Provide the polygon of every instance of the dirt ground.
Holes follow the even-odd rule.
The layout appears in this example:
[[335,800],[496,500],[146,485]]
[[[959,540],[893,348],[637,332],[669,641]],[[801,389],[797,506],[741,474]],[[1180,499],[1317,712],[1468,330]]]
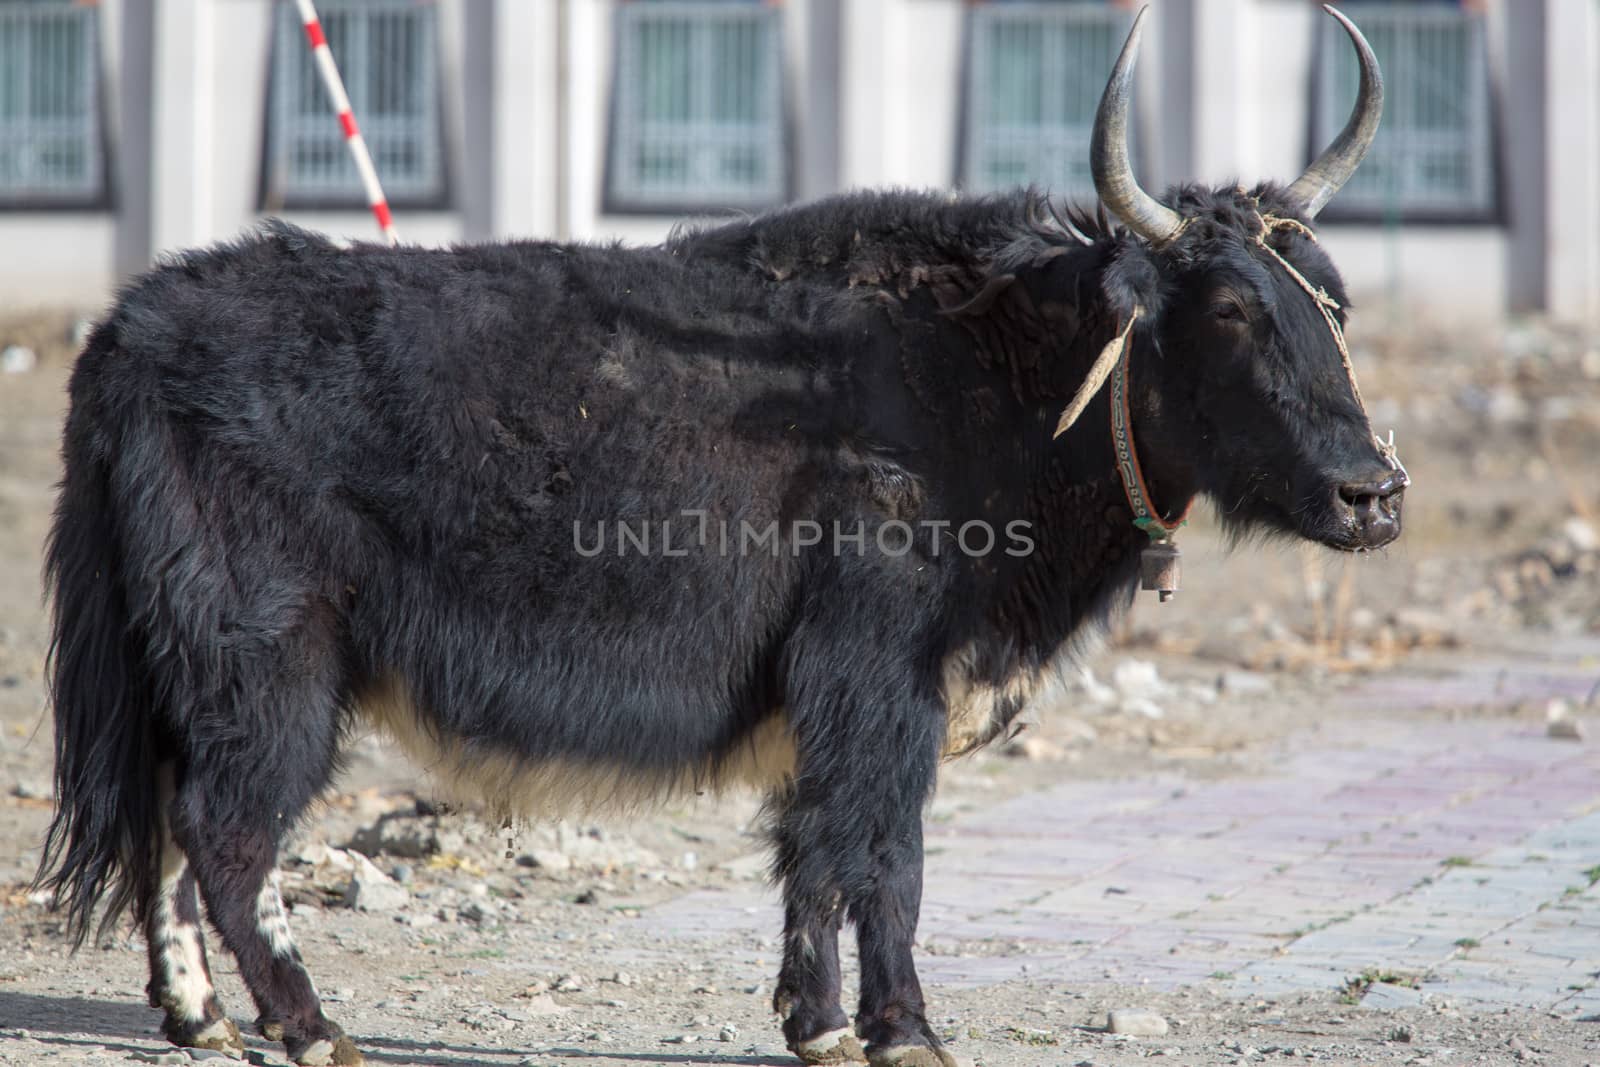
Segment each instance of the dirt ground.
[[[1315,744],[1340,693],[1418,663],[1463,663],[1549,642],[1600,638],[1600,341],[1522,322],[1468,336],[1400,328],[1353,333],[1356,362],[1379,429],[1393,428],[1413,478],[1403,539],[1386,553],[1346,558],[1284,546],[1225,546],[1204,514],[1185,535],[1185,589],[1168,605],[1143,597],[1102,650],[1037,708],[1038,722],[1013,743],[947,766],[929,818],[937,824],[1072,780],[1230,781],[1264,774],[1287,748]],[[330,1010],[376,1063],[561,1065],[790,1064],[769,1004],[781,933],[730,935],[725,943],[669,937],[649,917],[687,894],[748,887],[763,876],[754,796],[710,798],[627,820],[497,828],[465,811],[439,814],[418,771],[376,738],[361,738],[340,792],[327,798],[287,851],[283,878],[296,935]],[[50,732],[42,678],[46,625],[39,589],[40,550],[52,503],[57,441],[71,354],[69,322],[38,318],[0,323],[0,345],[27,345],[39,362],[0,381],[0,1064],[171,1062],[144,997],[144,946],[126,929],[71,955],[47,902],[27,888],[50,811]],[[1265,999],[1213,981],[1166,987],[1028,978],[928,984],[933,1020],[959,1055],[980,1065],[1180,1063],[1600,1063],[1600,1025],[1533,1009],[1479,1009],[1433,1000],[1381,1011],[1361,1003],[1359,983]],[[1415,715],[1582,721],[1588,708],[1475,693]],[[1027,945],[1003,939],[954,940],[924,927],[923,955],[978,959],[1026,954]],[[1129,1037],[1105,1031],[1108,1010],[1155,1011],[1169,1024],[1165,1037]],[[220,994],[241,1026],[255,1017],[231,964],[212,941]],[[347,906],[351,879],[379,885],[369,911]],[[281,1048],[252,1038],[252,1060],[281,1063]]]

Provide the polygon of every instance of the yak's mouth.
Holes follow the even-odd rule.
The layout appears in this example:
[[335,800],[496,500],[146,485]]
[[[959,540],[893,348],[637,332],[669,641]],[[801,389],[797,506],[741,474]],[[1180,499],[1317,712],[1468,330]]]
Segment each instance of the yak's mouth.
[[1385,467],[1373,472],[1350,478],[1338,479],[1320,489],[1311,505],[1301,510],[1301,528],[1304,535],[1331,548],[1347,551],[1361,551],[1380,548],[1392,543],[1401,533],[1403,496],[1409,481],[1403,469]]

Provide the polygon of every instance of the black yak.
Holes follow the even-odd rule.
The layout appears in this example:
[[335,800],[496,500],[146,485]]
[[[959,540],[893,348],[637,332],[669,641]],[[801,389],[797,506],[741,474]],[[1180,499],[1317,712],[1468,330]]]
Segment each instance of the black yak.
[[[389,731],[431,768],[511,812],[554,812],[748,780],[770,789],[775,867],[786,902],[786,944],[776,1000],[789,1046],[807,1063],[948,1064],[928,1023],[911,951],[921,892],[921,815],[941,758],[1001,734],[1052,661],[1130,598],[1143,545],[1164,540],[1196,495],[1214,499],[1227,522],[1359,551],[1398,536],[1404,473],[1370,430],[1342,342],[1344,290],[1308,225],[1369,146],[1382,100],[1374,57],[1352,25],[1364,80],[1355,115],[1334,145],[1294,185],[1144,194],[1129,172],[1123,131],[1138,22],[1101,103],[1092,152],[1097,188],[1121,229],[1025,193],[983,199],[861,194],[679,237],[649,250],[523,242],[439,251],[336,246],[288,226],[176,258],[133,283],[89,339],[72,377],[63,484],[49,546],[58,807],[41,867],[81,941],[102,901],[107,923],[131,906],[150,940],[151,997],[174,1044],[240,1052],[243,1042],[211,988],[200,929],[201,901],[258,1005],[258,1027],[301,1064],[362,1062],[354,1043],[327,1017],[290,936],[273,876],[279,843],[337,771],[343,737],[364,723]],[[837,936],[847,918],[859,936],[863,978],[853,1028],[842,1011]]]

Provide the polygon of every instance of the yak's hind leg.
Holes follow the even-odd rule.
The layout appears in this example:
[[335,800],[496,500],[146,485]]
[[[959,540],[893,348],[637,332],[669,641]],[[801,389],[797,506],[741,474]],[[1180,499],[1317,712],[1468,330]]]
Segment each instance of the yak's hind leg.
[[173,807],[173,833],[189,860],[209,917],[236,962],[258,1008],[257,1028],[265,1038],[282,1041],[290,1058],[300,1065],[359,1064],[364,1060],[342,1029],[323,1014],[318,993],[291,938],[277,885],[276,866],[280,841],[330,780],[336,767],[342,713],[337,696],[314,681],[317,672],[304,670],[314,659],[298,656],[299,675],[287,670],[265,675],[270,694],[203,721],[224,724],[214,733],[197,721],[186,734],[191,746]]
[[148,989],[150,1004],[166,1011],[161,1031],[175,1045],[216,1051],[242,1057],[244,1044],[238,1028],[226,1015],[211,983],[194,874],[184,853],[173,840],[167,817],[172,798],[172,765],[160,767],[161,861],[158,884],[152,893],[146,924],[151,977]]
[[319,995],[292,939],[277,886],[276,863],[282,828],[272,807],[243,811],[217,808],[197,790],[188,798],[180,788],[178,805],[185,809],[175,830],[194,866],[194,873],[212,923],[237,961],[241,975],[258,1008],[257,1030],[270,1040],[283,1041],[289,1058],[302,1065],[361,1064],[363,1058],[341,1028],[322,1013]]

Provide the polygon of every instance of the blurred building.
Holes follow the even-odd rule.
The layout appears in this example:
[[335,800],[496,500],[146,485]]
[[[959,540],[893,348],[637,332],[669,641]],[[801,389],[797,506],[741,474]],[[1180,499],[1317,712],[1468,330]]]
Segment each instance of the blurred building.
[[[887,185],[991,190],[1029,181],[1071,197],[1089,198],[1087,139],[1098,94],[1133,13],[1132,4],[1082,0],[319,0],[320,11],[405,239],[427,243],[523,236],[654,241],[684,215],[750,211],[855,187]],[[0,288],[4,304],[95,302],[161,252],[235,235],[266,213],[364,240],[376,233],[288,0],[0,0]],[[1357,292],[1428,317],[1477,319],[1527,309],[1582,323],[1600,319],[1600,0],[1350,1],[1343,6],[1373,41],[1389,81],[1381,138],[1361,173],[1323,213],[1325,239]],[[1141,66],[1136,158],[1146,186],[1294,177],[1345,121],[1355,90],[1349,41],[1311,0],[1157,0]]]

